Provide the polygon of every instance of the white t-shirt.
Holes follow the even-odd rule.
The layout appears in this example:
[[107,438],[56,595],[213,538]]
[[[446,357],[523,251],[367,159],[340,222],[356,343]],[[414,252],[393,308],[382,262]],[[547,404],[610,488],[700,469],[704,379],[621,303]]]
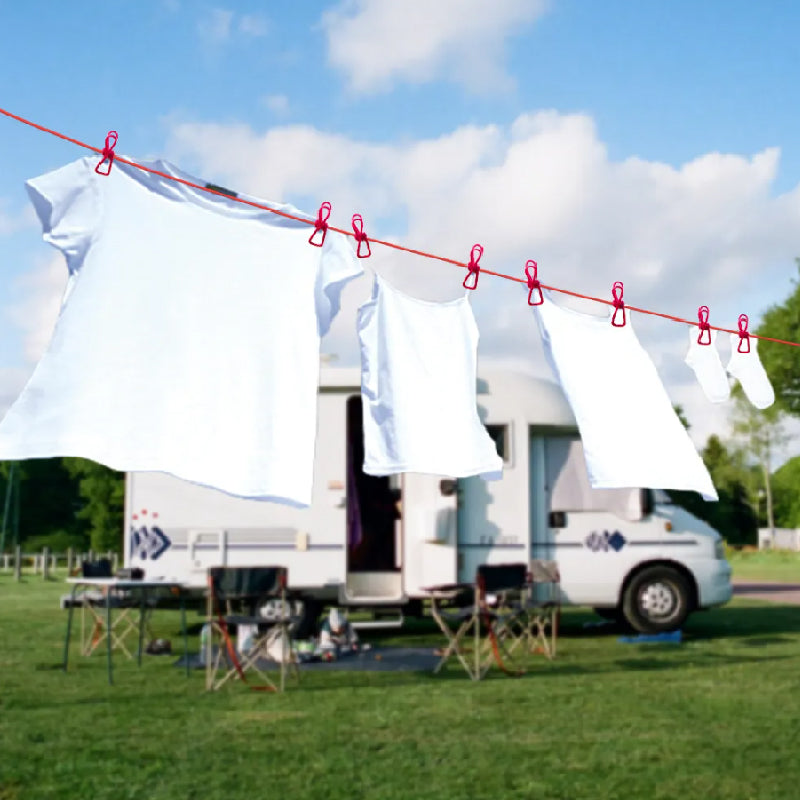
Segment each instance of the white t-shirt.
[[[363,271],[344,235],[329,232],[323,249],[309,245],[310,226],[172,181],[115,161],[109,177],[96,175],[94,155],[27,182],[27,189],[43,226],[44,239],[64,253],[71,278],[50,344],[25,388],[0,424],[0,460],[80,455],[121,471],[161,471],[235,495],[303,506],[311,504],[320,341],[338,311],[342,285]],[[204,185],[160,160],[150,167]],[[310,220],[295,208],[255,201]]]
[[477,406],[477,347],[479,334],[467,296],[445,303],[428,302],[407,296],[376,275],[372,299],[359,308],[358,323],[362,365],[362,388],[365,455],[363,469],[368,474],[379,476],[407,472],[424,473],[458,478],[479,475],[487,479],[499,479],[502,475],[502,461],[491,438],[479,418]]
[[698,491],[706,499],[718,499],[708,471],[674,410],[653,363],[637,339],[629,315],[624,328],[611,325],[612,313],[605,317],[589,316],[555,305],[546,294],[543,304],[535,308],[547,356],[571,406],[580,430],[590,482],[594,488],[615,488],[634,487]]

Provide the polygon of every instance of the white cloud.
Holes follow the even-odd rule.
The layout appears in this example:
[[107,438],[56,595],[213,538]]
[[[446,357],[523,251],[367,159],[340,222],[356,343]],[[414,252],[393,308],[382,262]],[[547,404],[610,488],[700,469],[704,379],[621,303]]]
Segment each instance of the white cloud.
[[202,40],[210,44],[215,45],[223,44],[230,39],[233,19],[233,12],[227,9],[213,8],[206,13],[206,15],[199,19],[197,23],[197,30]]
[[0,368],[0,416],[5,414],[20,393],[30,375],[30,369],[10,367]]
[[263,104],[274,114],[277,116],[285,116],[290,111],[290,103],[287,96],[279,94],[263,96],[262,100]]
[[265,17],[259,14],[246,14],[238,15],[232,10],[220,8],[213,8],[197,21],[197,31],[202,41],[209,45],[216,46],[222,46],[232,41],[236,35],[252,38],[264,37],[268,32],[268,23]]
[[55,254],[48,258],[39,260],[31,271],[18,278],[15,287],[22,299],[7,311],[9,318],[23,333],[24,355],[27,362],[33,365],[41,358],[50,339],[61,305],[61,301],[67,282],[67,271],[63,256]]
[[36,216],[32,206],[28,205],[24,207],[19,211],[9,210],[10,202],[4,198],[0,198],[0,236],[8,236],[26,228],[33,227],[37,224]]
[[[637,159],[611,161],[590,117],[541,112],[522,115],[510,126],[463,127],[439,138],[392,144],[373,144],[299,125],[278,126],[260,135],[246,126],[179,123],[172,128],[170,156],[197,164],[204,177],[271,200],[291,200],[313,213],[323,199],[333,203],[332,223],[348,229],[352,212],[363,213],[368,234],[464,261],[475,241],[484,244],[483,267],[521,276],[526,259],[537,258],[543,283],[610,299],[612,282],[622,279],[627,303],[695,320],[698,305],[710,305],[712,324],[735,328],[739,312],[750,313],[753,327],[766,304],[783,299],[795,270],[793,259],[800,251],[800,187],[775,197],[770,190],[779,165],[779,152],[773,148],[751,156],[706,154],[678,167]],[[549,375],[522,285],[484,275],[472,300],[481,332],[481,356],[519,365],[534,373]],[[726,426],[726,406],[708,404],[683,359],[688,343],[686,326],[636,313],[633,322],[675,401],[685,405],[698,443]],[[459,295],[463,270],[376,246],[370,263],[406,291],[433,300]],[[369,292],[368,279],[353,283],[325,348],[338,353],[340,364],[358,363],[353,311]],[[564,303],[597,313],[600,306],[559,296]],[[717,339],[724,364],[730,347],[724,333]]]
[[240,17],[238,23],[238,29],[242,34],[256,38],[265,36],[268,32],[269,28],[266,18],[258,14],[245,14]]
[[327,37],[329,63],[344,73],[349,88],[356,92],[376,92],[388,90],[395,81],[422,83],[438,78],[443,78],[479,92],[506,89],[513,84],[503,65],[506,39],[533,22],[544,13],[548,4],[546,0],[410,0],[346,0],[323,14],[322,25]]

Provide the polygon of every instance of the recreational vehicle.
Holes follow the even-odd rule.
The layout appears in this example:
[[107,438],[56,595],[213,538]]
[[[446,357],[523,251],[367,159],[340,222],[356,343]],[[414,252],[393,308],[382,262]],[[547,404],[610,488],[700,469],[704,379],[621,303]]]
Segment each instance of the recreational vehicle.
[[488,482],[478,477],[460,479],[418,474],[376,478],[362,472],[363,438],[359,370],[325,368],[321,372],[313,502],[307,509],[237,498],[160,473],[129,473],[126,477],[126,565],[143,568],[148,579],[169,579],[202,589],[208,566],[281,565],[287,567],[294,601],[309,625],[326,603],[385,612],[418,609],[431,585],[472,580],[479,564],[551,559],[559,564],[561,603],[594,607],[601,615],[622,617],[639,632],[656,632],[678,628],[692,611],[726,603],[733,592],[720,534],[657,491],[636,489],[594,490],[590,487],[575,420],[561,389],[551,382],[508,372],[485,373],[478,379],[477,409],[505,464],[502,480]]

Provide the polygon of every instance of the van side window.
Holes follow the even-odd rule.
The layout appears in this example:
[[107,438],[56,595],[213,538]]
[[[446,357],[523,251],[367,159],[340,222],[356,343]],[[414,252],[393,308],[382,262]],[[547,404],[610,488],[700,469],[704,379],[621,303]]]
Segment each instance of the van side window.
[[498,456],[506,463],[510,462],[509,425],[489,424],[485,426],[488,433],[496,446]]

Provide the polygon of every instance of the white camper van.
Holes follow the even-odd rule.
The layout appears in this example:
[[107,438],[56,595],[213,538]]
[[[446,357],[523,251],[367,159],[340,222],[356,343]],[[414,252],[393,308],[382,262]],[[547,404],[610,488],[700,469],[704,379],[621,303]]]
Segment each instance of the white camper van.
[[288,568],[290,587],[309,624],[324,603],[385,610],[418,607],[426,586],[472,579],[480,563],[526,562],[535,557],[558,561],[563,604],[592,606],[605,616],[623,616],[637,631],[655,632],[677,628],[691,611],[722,604],[732,597],[731,574],[718,533],[655,490],[594,490],[590,487],[574,418],[562,391],[553,383],[507,372],[482,374],[478,382],[478,410],[504,461],[503,480],[490,482],[477,478],[455,480],[417,474],[377,478],[364,474],[360,372],[356,369],[323,369],[321,374],[313,501],[308,510],[237,498],[160,473],[129,473],[126,484],[126,566],[143,568],[147,577],[177,580],[201,589],[209,566],[282,565]]

